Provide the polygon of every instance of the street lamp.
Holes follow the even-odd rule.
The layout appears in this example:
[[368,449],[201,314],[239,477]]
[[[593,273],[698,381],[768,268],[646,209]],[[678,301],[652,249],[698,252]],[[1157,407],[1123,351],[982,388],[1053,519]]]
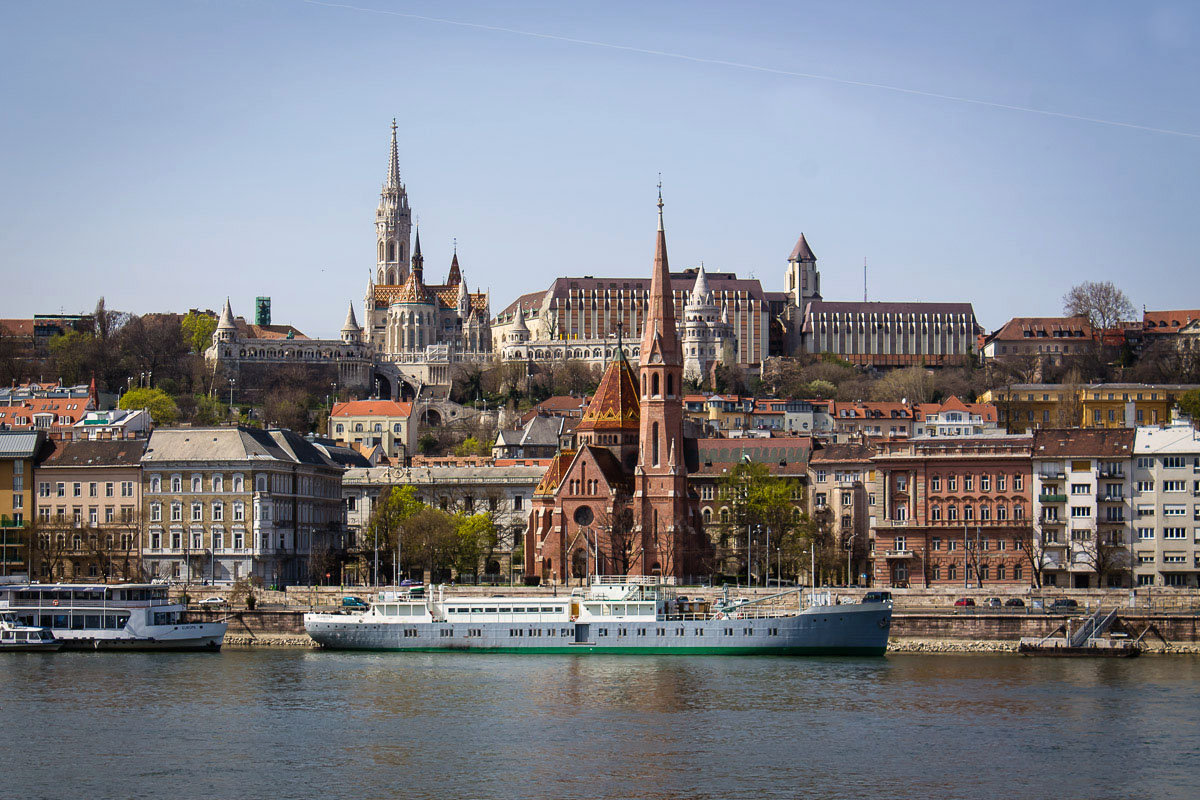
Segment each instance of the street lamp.
[[770,540],[770,529],[767,525],[766,531],[765,554],[765,565],[764,585],[769,589],[769,562]]
[[230,396],[229,404],[231,415],[233,412],[233,395],[235,383],[235,378],[231,377],[226,380],[228,380]]

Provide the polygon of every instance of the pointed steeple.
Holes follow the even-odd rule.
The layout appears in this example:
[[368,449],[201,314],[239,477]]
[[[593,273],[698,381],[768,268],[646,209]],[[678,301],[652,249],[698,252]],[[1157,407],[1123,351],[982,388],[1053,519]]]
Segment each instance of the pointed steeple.
[[711,293],[703,263],[701,263],[690,297],[690,303],[694,305],[703,305],[707,304]]
[[454,250],[447,281],[447,285],[454,285],[462,281],[461,272],[457,255],[457,247],[455,238],[454,245]]
[[663,220],[663,205],[660,182],[658,201],[658,224],[655,255],[652,270],[649,301],[641,348],[641,362],[644,366],[655,351],[662,360],[662,364],[674,366],[682,365],[682,358],[676,325],[674,296],[672,291]]
[[361,330],[358,324],[354,313],[353,302],[350,302],[346,319],[342,327],[342,332],[356,332]]
[[229,329],[236,330],[236,326],[233,317],[229,298],[227,297],[217,325],[217,330],[225,330]]
[[471,308],[470,296],[465,281],[458,283],[457,308],[460,316],[464,319],[470,314]]
[[816,258],[806,240],[805,236],[802,232],[789,258],[789,261],[816,262]]
[[412,272],[418,274],[418,280],[423,282],[423,256],[421,252],[419,233],[419,227],[415,229],[415,237],[414,248],[411,261],[411,266]]
[[391,128],[391,138],[388,170],[385,182],[385,187],[390,189],[399,190],[401,186],[399,167],[397,133],[397,126],[396,119],[393,117]]

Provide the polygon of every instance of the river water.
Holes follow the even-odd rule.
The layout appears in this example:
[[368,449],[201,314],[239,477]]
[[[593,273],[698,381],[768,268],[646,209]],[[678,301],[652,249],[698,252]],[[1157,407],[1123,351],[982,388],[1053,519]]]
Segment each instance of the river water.
[[23,798],[751,798],[834,797],[923,798],[1193,798],[1200,789],[1200,657],[1146,657],[1130,660],[1025,659],[1011,656],[897,655],[875,659],[736,657],[493,656],[477,654],[380,654],[228,649],[220,654],[4,654],[0,659],[0,796]]

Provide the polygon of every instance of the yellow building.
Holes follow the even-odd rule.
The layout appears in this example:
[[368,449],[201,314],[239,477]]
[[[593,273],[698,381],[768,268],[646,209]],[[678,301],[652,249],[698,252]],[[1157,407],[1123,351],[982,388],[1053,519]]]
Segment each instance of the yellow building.
[[35,465],[46,444],[45,431],[0,431],[0,576],[28,574],[26,530],[33,514],[33,473]]
[[998,422],[1013,433],[1044,427],[1118,428],[1138,425],[1160,425],[1170,422],[1172,408],[1180,395],[1196,387],[1182,384],[1148,384],[1112,383],[1084,385],[1040,384],[1017,384],[987,391],[978,398],[980,403],[995,403],[998,413]]

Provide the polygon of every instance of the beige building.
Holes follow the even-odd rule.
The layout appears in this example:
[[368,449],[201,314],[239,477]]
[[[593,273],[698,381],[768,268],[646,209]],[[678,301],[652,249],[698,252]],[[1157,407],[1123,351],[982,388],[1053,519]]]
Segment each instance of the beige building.
[[1138,427],[1134,443],[1134,465],[1132,477],[1133,572],[1138,586],[1200,587],[1200,433],[1189,424],[1178,424],[1163,428]]
[[868,580],[871,566],[868,557],[872,550],[870,517],[871,507],[875,502],[874,492],[875,470],[871,460],[875,452],[873,445],[863,442],[830,444],[814,449],[808,465],[810,501],[813,515],[819,526],[825,526],[834,543],[846,553],[848,582],[865,585]]
[[28,523],[31,518],[33,506],[33,472],[37,461],[44,455],[47,437],[44,431],[0,431],[0,576],[28,573],[28,553],[27,549]]
[[340,443],[352,447],[360,452],[375,446],[380,447],[389,460],[400,465],[405,465],[415,452],[417,440],[417,424],[412,415],[412,403],[389,400],[363,400],[337,403],[333,405],[328,428],[329,437]]
[[250,576],[268,586],[325,581],[326,573],[337,581],[344,536],[344,515],[341,498],[342,469],[311,443],[291,431],[226,427],[159,429],[153,433],[142,459],[143,558],[147,575],[190,582],[231,581]]
[[36,535],[31,542],[30,563],[31,577],[44,581],[137,581],[143,579],[140,545],[141,517],[141,460],[147,439],[56,442],[52,453],[35,469],[36,499]]

